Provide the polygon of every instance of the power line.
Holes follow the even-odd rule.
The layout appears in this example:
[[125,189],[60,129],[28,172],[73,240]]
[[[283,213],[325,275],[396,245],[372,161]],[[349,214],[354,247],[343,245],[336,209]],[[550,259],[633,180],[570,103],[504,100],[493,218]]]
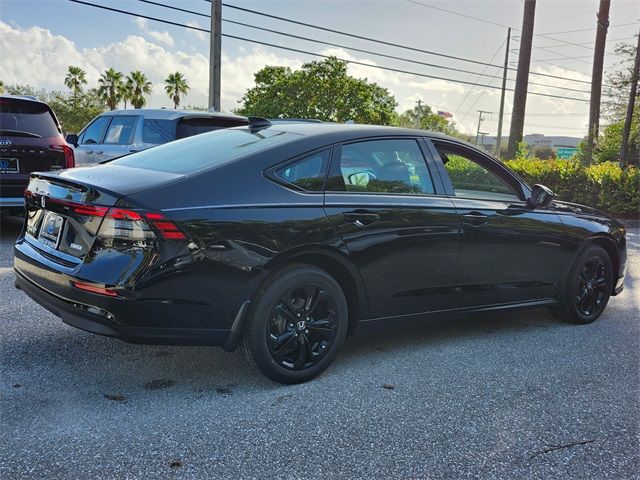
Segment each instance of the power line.
[[[562,31],[550,32],[545,32],[544,35],[554,35],[574,33],[579,32],[592,31],[597,30],[594,28],[585,28],[581,29],[578,29]],[[608,29],[633,25],[637,25],[637,22],[630,22],[628,23],[612,25],[609,26]]]
[[[341,61],[351,64],[411,75],[420,77],[446,81],[469,85],[476,85],[472,82],[458,79],[454,79],[410,71],[379,65],[374,65],[367,63],[325,55],[300,49],[293,48],[233,35],[227,34],[221,34],[225,37],[280,49],[322,58],[336,58]],[[127,15],[144,18],[151,20],[204,32],[210,33],[210,31],[202,28],[171,21],[105,6],[94,4],[81,0],[68,0],[68,1]],[[588,100],[575,97],[567,97],[559,95],[549,94],[538,92],[528,92],[532,95],[584,102],[588,102]],[[487,88],[500,89],[502,88],[490,85],[478,85]],[[505,89],[508,91],[513,91],[513,89]]]
[[[223,22],[267,32],[278,35],[329,46],[351,50],[357,52],[409,63],[468,74],[494,78],[493,76],[485,73],[488,67],[486,66],[482,73],[474,71],[425,62],[409,58],[396,56],[327,41],[301,36],[247,23],[222,18]],[[149,0],[138,0],[138,1],[163,7],[168,9],[191,13],[210,18],[208,15],[164,4]],[[588,94],[590,92],[580,89],[560,86],[543,83],[533,82],[529,84],[568,91]],[[496,55],[488,62],[491,63]],[[508,81],[516,81],[509,78]]]
[[[223,3],[224,7],[258,15],[294,24],[342,35],[358,39],[403,49],[442,57],[501,69],[504,66],[446,54],[395,43],[342,31],[287,18],[255,10]],[[586,84],[591,85],[589,81],[536,72],[531,72],[532,75],[540,76]],[[518,71],[514,68],[508,68],[512,71]],[[210,3],[211,0],[203,0]]]

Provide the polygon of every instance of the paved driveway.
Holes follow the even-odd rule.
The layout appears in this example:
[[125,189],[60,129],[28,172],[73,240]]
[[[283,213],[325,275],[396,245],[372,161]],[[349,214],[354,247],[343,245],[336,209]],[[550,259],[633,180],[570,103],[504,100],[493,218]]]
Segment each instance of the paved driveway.
[[281,386],[269,382],[248,367],[239,354],[208,347],[137,346],[85,333],[67,326],[13,288],[11,245],[19,229],[19,220],[5,219],[2,223],[0,254],[0,479],[175,478],[464,478],[619,479],[640,478],[640,317],[640,230],[631,230],[629,277],[625,292],[612,301],[601,321],[589,326],[569,326],[557,321],[545,310],[500,313],[393,330],[362,332],[349,340],[333,366],[318,379],[300,386]]

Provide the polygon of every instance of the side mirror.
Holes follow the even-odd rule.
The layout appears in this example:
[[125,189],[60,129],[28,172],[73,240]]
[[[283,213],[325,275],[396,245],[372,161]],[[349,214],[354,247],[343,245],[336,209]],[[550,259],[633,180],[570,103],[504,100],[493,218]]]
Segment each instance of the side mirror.
[[78,135],[74,134],[68,134],[66,137],[66,142],[76,147],[78,146]]
[[547,206],[551,203],[555,196],[553,192],[547,187],[543,185],[537,184],[532,187],[532,191],[531,195],[528,200],[528,202],[532,207],[537,208],[542,208]]

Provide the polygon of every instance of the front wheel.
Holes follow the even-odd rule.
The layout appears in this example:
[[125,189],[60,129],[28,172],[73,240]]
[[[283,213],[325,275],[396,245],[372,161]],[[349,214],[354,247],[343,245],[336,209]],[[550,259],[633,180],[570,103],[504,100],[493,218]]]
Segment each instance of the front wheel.
[[567,281],[564,294],[561,300],[561,305],[556,311],[559,317],[566,322],[578,324],[587,324],[596,320],[603,312],[611,295],[613,278],[613,270],[611,258],[603,248],[596,245],[588,247],[579,255],[571,269]]
[[257,293],[253,301],[243,335],[241,349],[249,362],[272,380],[285,384],[301,383],[316,377],[330,365],[346,335],[348,316],[347,303],[339,284],[328,274],[317,267],[306,265],[291,265],[281,270],[271,277]]

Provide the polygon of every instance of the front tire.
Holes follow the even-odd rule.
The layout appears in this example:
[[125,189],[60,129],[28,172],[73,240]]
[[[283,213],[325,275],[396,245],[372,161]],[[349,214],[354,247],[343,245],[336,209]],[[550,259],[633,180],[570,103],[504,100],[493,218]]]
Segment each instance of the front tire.
[[269,378],[279,383],[292,384],[308,381],[323,372],[333,361],[346,335],[348,319],[347,303],[340,285],[328,273],[314,266],[298,264],[283,268],[267,280],[254,297],[244,329],[241,348],[246,359]]
[[559,318],[566,322],[576,324],[586,324],[594,322],[603,312],[609,300],[612,291],[613,273],[612,261],[608,254],[601,246],[591,245],[584,250],[576,259],[568,276],[564,294],[560,306],[556,311]]

